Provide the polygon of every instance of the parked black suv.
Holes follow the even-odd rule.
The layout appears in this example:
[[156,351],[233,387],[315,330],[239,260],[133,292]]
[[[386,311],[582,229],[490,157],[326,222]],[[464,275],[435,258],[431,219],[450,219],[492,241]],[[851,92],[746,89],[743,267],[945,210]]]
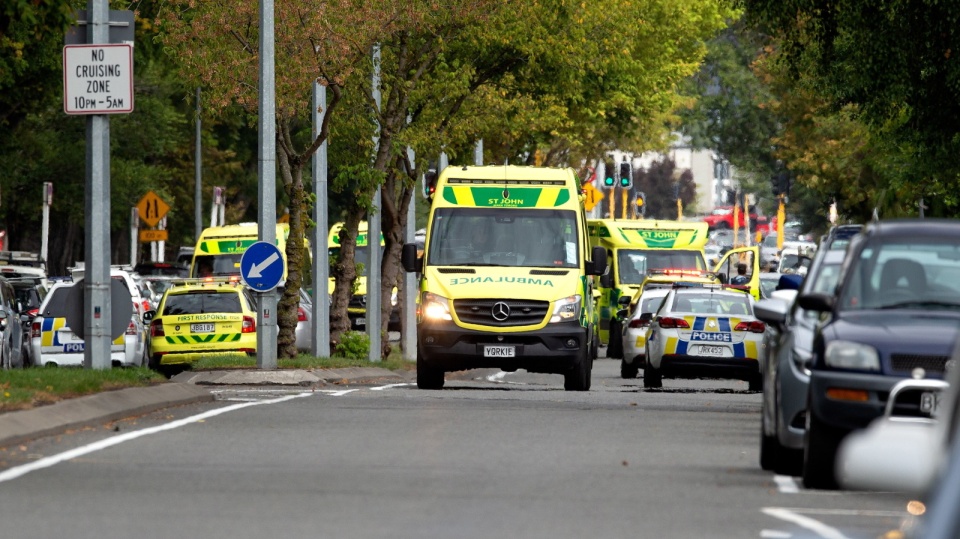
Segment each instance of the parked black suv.
[[[828,315],[815,332],[810,376],[804,445],[803,482],[806,488],[837,488],[834,469],[838,444],[851,431],[863,428],[882,414],[891,388],[902,378],[942,378],[960,329],[960,220],[915,219],[872,223],[852,239],[841,267],[836,293],[804,293],[797,298],[799,306],[807,310],[819,311]],[[908,402],[900,413],[925,415],[918,397],[917,402]]]

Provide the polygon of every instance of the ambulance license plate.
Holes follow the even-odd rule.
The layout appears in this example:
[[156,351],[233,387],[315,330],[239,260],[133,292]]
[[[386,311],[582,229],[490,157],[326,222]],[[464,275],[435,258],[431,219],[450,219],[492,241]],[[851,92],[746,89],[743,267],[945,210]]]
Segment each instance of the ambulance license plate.
[[720,357],[724,355],[724,348],[720,346],[708,346],[700,345],[699,348],[699,355],[706,356],[711,356]]
[[191,325],[191,333],[210,333],[215,331],[215,323],[196,323]]
[[516,357],[516,348],[513,346],[484,346],[484,357]]

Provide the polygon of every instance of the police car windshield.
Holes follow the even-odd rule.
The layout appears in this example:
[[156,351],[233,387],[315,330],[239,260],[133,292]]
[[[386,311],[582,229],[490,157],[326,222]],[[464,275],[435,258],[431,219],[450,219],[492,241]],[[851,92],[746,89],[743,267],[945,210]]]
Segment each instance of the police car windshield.
[[749,298],[746,294],[714,294],[709,292],[697,293],[689,293],[677,294],[674,299],[673,310],[678,312],[698,314],[744,315],[749,315],[753,312],[750,307]]

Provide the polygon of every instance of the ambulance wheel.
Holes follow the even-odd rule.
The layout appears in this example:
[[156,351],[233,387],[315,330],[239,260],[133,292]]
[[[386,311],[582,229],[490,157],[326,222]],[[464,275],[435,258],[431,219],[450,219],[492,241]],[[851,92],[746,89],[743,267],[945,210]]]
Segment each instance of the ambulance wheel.
[[564,389],[567,391],[588,391],[591,385],[592,371],[592,360],[588,351],[583,347],[578,362],[569,372],[564,374]]
[[431,389],[433,390],[442,389],[444,384],[444,371],[427,365],[422,356],[418,348],[416,375],[417,377],[417,385],[419,389]]

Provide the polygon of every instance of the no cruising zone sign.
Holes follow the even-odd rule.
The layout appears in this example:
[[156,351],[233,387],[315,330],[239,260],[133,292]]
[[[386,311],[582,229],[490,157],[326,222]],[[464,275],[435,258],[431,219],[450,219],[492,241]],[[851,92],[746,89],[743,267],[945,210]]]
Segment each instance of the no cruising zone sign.
[[89,44],[87,45],[68,45],[64,47],[63,59],[64,75],[64,111],[68,114],[109,114],[128,113],[133,111],[133,57],[132,46],[128,44]]

